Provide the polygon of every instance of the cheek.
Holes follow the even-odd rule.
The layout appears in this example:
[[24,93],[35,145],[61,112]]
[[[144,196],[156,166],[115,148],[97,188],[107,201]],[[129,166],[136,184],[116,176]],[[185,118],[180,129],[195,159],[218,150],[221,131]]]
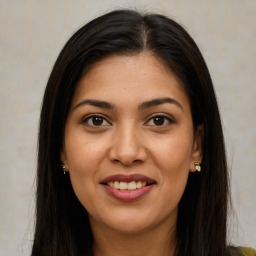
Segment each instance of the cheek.
[[92,214],[97,207],[95,204],[96,203],[95,196],[97,194],[96,187],[97,179],[98,161],[98,154],[96,154],[95,147],[91,147],[88,144],[87,147],[80,148],[79,151],[74,151],[74,154],[70,155],[69,162],[70,168],[69,173],[72,186],[75,194],[80,202],[87,211]]
[[65,149],[66,157],[68,165],[71,182],[75,193],[79,200],[84,206],[86,208],[91,207],[87,205],[93,204],[93,196],[95,195],[95,191],[96,185],[98,181],[98,171],[103,160],[106,152],[106,143],[102,139],[98,138],[90,138],[90,136],[85,136],[77,135],[73,132],[71,137],[67,132],[66,134],[65,145]]
[[188,137],[183,135],[183,137],[181,136],[173,138],[167,138],[159,144],[154,143],[154,152],[151,154],[155,156],[154,160],[160,171],[160,185],[162,185],[163,189],[162,193],[164,198],[168,198],[168,200],[173,200],[174,204],[178,203],[183,193],[186,186],[188,177],[190,164],[191,160],[191,156],[192,140]]
[[82,174],[80,175],[85,175],[88,173],[88,169],[96,171],[97,169],[97,165],[99,165],[106,152],[106,148],[107,142],[102,137],[98,136],[93,136],[87,135],[81,132],[76,134],[72,132],[72,136],[68,136],[69,134],[67,131],[66,136],[65,145],[66,151],[65,151],[68,164],[69,167],[72,172]]
[[192,140],[189,136],[179,135],[181,136],[167,137],[159,141],[158,142],[154,141],[154,146],[151,147],[153,151],[152,154],[156,163],[158,164],[161,170],[165,170],[169,173],[177,174],[184,171],[188,173],[191,160],[192,152]]

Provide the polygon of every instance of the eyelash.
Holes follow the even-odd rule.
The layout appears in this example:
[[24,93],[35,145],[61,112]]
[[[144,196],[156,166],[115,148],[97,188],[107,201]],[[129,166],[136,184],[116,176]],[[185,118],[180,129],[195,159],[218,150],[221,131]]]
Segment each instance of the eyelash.
[[174,123],[174,120],[172,119],[168,116],[164,114],[156,114],[150,117],[150,119],[145,123],[149,123],[149,121],[154,121],[155,118],[163,118],[165,123],[167,120],[168,124],[162,125],[153,125],[151,126],[160,127],[165,127],[167,125]]
[[[84,123],[89,126],[92,127],[100,127],[109,126],[111,125],[104,116],[97,114],[92,114],[88,116],[87,115],[85,119],[83,119],[82,123]],[[97,117],[101,118],[103,122],[107,122],[109,124],[105,125],[101,125],[97,126],[98,125],[89,124],[89,122],[88,122],[91,118],[91,121],[94,117],[95,118]]]
[[[82,122],[91,127],[96,127],[101,128],[106,126],[110,126],[111,125],[109,121],[103,116],[99,114],[94,114],[87,116]],[[166,115],[162,114],[155,114],[149,118],[145,124],[148,126],[163,127],[170,124],[175,123],[175,121]],[[164,120],[164,125],[151,125],[147,124],[151,121],[154,121],[154,118],[163,118]],[[97,125],[99,126],[93,124],[89,124],[89,120],[93,120],[91,119],[96,118],[98,117],[101,118],[103,123],[105,122],[108,124],[102,125],[103,124]],[[166,120],[169,123],[167,124],[166,125]]]

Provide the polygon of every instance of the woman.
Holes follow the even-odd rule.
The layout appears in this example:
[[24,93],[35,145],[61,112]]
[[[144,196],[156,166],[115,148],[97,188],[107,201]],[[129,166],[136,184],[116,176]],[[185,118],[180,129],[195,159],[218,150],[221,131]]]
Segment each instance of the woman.
[[32,255],[148,255],[203,256],[245,255],[247,249],[228,247],[226,241],[227,212],[229,196],[228,177],[222,129],[217,103],[209,72],[202,56],[194,41],[180,25],[161,15],[143,15],[133,11],[121,10],[109,13],[92,21],[77,31],[70,39],[61,52],[55,64],[47,85],[43,101],[39,134],[37,200],[37,214],[35,236]]

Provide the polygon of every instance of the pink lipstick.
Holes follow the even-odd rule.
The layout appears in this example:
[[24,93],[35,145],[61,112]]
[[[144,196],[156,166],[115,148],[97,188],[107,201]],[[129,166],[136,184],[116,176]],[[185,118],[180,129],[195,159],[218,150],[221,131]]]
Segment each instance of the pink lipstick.
[[118,200],[123,201],[132,201],[137,200],[148,194],[156,183],[155,180],[152,179],[143,175],[137,174],[127,175],[117,174],[119,175],[114,175],[106,177],[101,183],[104,187],[107,193],[111,196]]

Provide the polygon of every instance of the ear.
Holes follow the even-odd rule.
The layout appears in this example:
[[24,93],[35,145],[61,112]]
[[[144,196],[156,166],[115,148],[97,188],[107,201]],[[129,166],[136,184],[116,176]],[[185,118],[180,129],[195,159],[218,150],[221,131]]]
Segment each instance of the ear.
[[67,162],[67,160],[65,150],[62,150],[60,157],[62,163],[67,167],[68,167]]
[[198,125],[200,126],[197,126],[195,133],[193,146],[192,150],[190,168],[190,172],[196,172],[195,165],[196,162],[201,163],[203,158],[203,143],[204,133],[204,129],[203,125]]

